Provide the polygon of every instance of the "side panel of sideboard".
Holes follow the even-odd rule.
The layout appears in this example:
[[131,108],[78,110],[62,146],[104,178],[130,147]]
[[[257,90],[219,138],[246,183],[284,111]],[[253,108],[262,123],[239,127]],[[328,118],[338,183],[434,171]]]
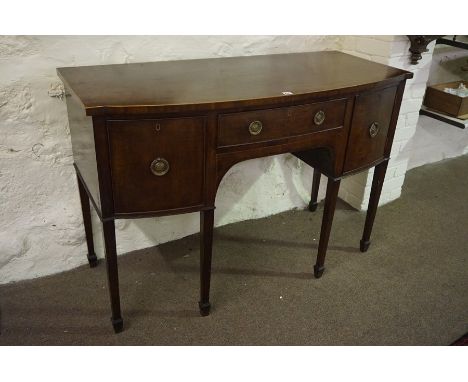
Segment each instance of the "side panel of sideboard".
[[79,173],[83,179],[88,192],[96,206],[100,211],[101,205],[98,177],[92,117],[86,116],[85,110],[74,93],[66,88],[66,101],[68,113],[69,125],[74,161]]

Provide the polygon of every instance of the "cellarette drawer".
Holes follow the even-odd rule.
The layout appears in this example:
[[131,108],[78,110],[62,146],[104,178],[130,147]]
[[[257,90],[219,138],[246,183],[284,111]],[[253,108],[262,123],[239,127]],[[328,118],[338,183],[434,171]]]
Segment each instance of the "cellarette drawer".
[[204,169],[204,127],[205,121],[203,117],[194,118],[145,119],[139,120],[112,120],[107,122],[109,138],[113,194],[115,213],[136,213],[142,211],[156,211],[190,207],[202,204],[203,197]]
[[386,141],[394,104],[397,87],[392,87],[382,90],[369,92],[356,97],[347,152],[344,167],[344,173],[367,166],[383,158]]

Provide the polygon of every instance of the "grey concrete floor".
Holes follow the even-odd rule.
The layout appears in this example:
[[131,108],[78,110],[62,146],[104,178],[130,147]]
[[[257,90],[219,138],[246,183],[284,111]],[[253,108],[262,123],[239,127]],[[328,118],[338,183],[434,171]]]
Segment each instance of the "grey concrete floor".
[[92,270],[85,266],[57,275],[0,287],[0,345],[46,344],[51,345],[212,345],[447,345],[468,331],[468,155],[415,169],[408,173],[401,198],[379,209],[374,227],[373,240],[368,253],[360,253],[358,247],[365,216],[342,203],[338,206],[332,231],[324,276],[318,280],[312,277],[323,209],[321,204],[316,212],[290,211],[267,218],[228,225],[215,230],[212,283],[212,314],[206,318],[198,315],[198,234],[193,236],[119,257],[121,294],[125,331],[115,336],[109,321],[110,316],[104,263]]

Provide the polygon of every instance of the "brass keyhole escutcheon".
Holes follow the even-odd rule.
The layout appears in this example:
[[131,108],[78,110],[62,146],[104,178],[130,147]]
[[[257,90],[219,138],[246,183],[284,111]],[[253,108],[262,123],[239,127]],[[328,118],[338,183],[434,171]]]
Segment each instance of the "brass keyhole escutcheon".
[[316,125],[320,125],[324,122],[325,118],[325,112],[321,110],[317,112],[314,117],[314,122]]
[[262,127],[262,123],[260,121],[256,120],[256,121],[251,122],[249,126],[249,131],[251,135],[256,135],[260,134],[261,131],[263,126]]
[[166,159],[162,158],[157,158],[150,164],[150,169],[153,174],[157,176],[162,176],[166,174],[169,170],[170,166],[169,167],[169,163]]
[[379,124],[377,122],[373,122],[369,128],[369,134],[371,138],[373,138],[378,135],[379,129]]

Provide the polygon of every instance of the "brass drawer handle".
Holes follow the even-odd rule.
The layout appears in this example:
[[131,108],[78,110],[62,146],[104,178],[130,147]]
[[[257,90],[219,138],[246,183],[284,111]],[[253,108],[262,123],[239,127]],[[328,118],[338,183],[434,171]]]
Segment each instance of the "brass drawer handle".
[[157,176],[162,176],[166,174],[169,170],[169,167],[170,169],[169,163],[166,159],[162,158],[155,158],[157,159],[153,160],[150,166],[150,169],[153,174]]
[[325,112],[321,110],[317,112],[314,117],[314,123],[317,125],[321,125],[325,120]]
[[260,121],[256,120],[256,121],[251,122],[249,126],[249,131],[251,135],[256,135],[260,134],[261,131],[263,126],[262,127],[262,123]]
[[371,138],[373,138],[378,135],[379,129],[379,124],[377,122],[373,122],[369,128],[369,134]]

